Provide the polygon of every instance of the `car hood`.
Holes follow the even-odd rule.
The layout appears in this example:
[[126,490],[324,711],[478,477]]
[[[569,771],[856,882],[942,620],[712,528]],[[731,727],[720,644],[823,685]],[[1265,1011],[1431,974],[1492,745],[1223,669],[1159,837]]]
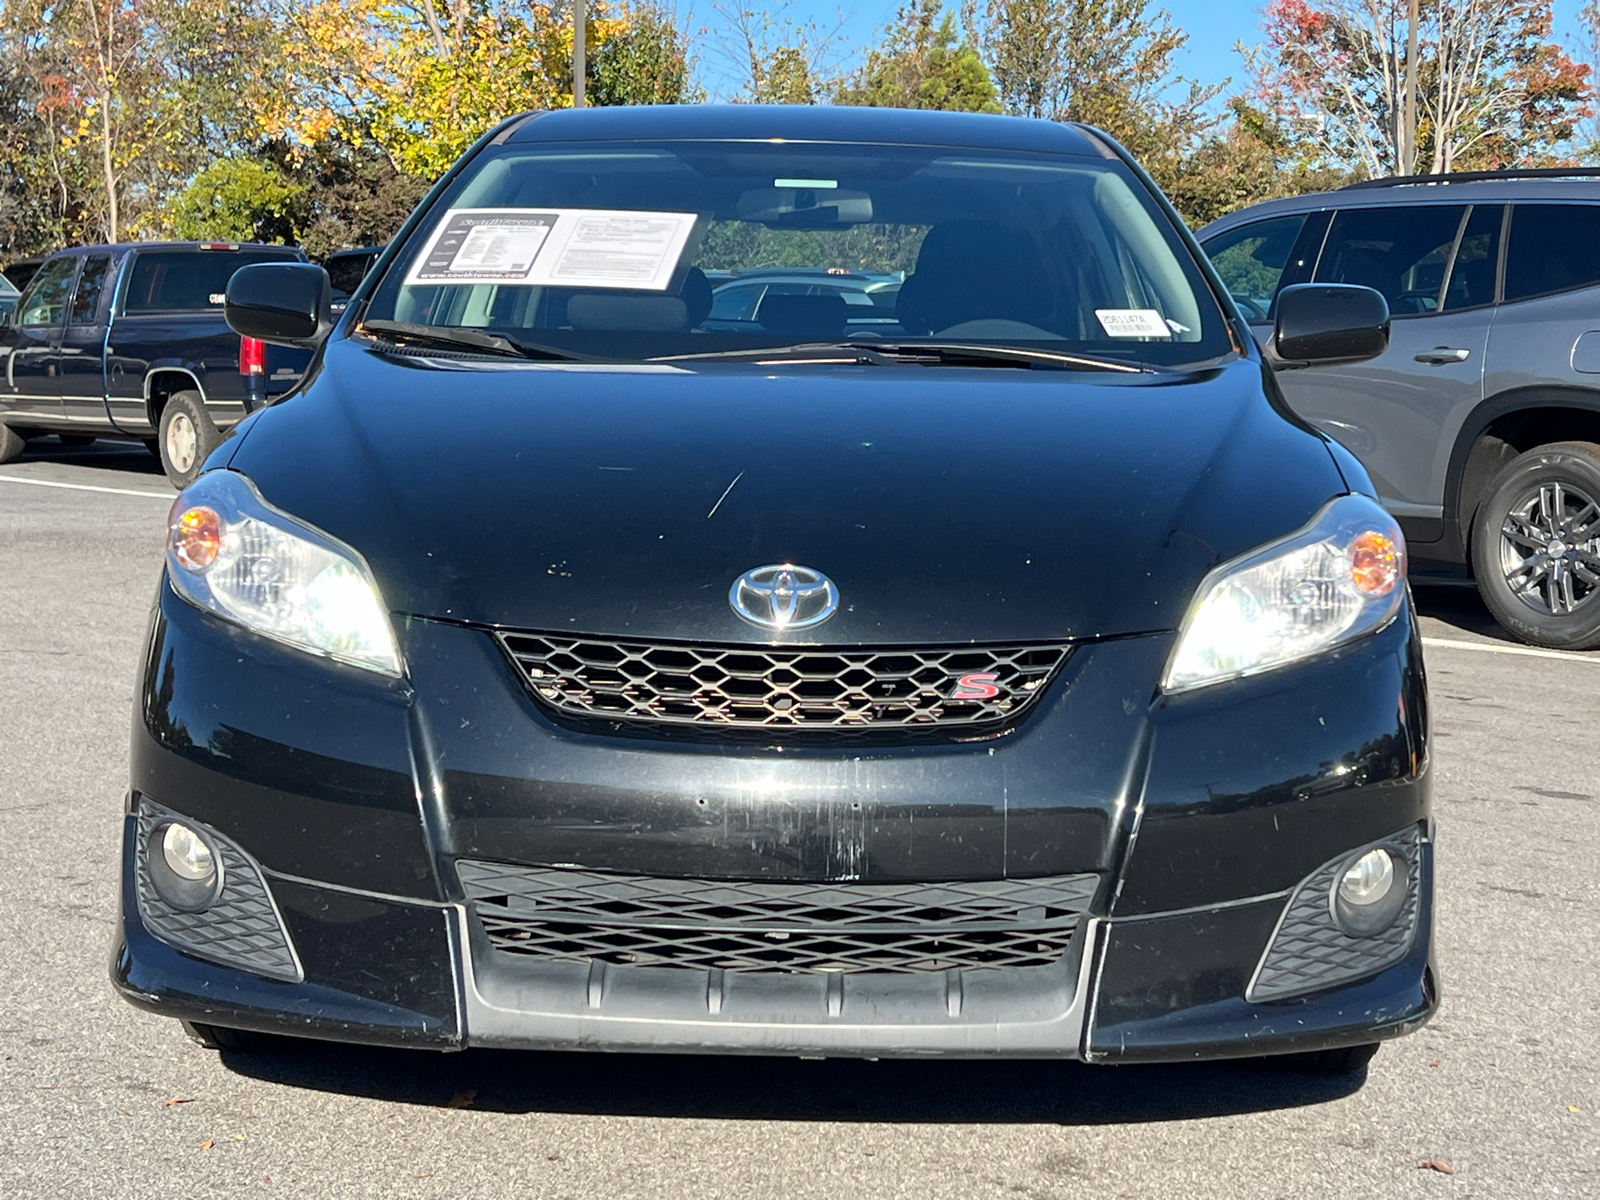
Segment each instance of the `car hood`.
[[729,587],[742,571],[791,562],[826,573],[841,593],[836,616],[783,642],[862,645],[1068,639],[1176,629],[1204,573],[1218,563],[1302,526],[1344,484],[1320,437],[1282,415],[1265,397],[1260,364],[1243,361],[1195,373],[1130,375],[982,368],[785,366],[607,367],[388,358],[351,341],[334,341],[308,388],[254,416],[228,465],[250,477],[268,501],[357,548],[369,561],[388,606],[397,613],[524,629],[732,642],[775,640],[730,611]]

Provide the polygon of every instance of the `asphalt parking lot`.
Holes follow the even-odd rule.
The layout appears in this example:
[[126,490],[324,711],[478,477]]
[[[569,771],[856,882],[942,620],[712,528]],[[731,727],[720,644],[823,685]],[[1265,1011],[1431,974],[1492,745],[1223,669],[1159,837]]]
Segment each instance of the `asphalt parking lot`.
[[288,1043],[271,1053],[212,1054],[186,1042],[176,1023],[135,1012],[112,993],[106,977],[135,668],[172,493],[153,458],[134,442],[63,451],[47,440],[0,472],[0,985],[10,1000],[0,1020],[0,1195],[23,1197],[275,1194],[323,1196],[587,1196],[1464,1197],[1600,1196],[1600,963],[1600,751],[1600,655],[1547,654],[1505,641],[1469,590],[1422,592],[1432,699],[1439,845],[1438,949],[1445,995],[1442,1015],[1418,1035],[1387,1045],[1364,1077],[1313,1079],[1250,1066],[1103,1068],[1041,1063],[787,1061],[473,1052],[449,1056]]

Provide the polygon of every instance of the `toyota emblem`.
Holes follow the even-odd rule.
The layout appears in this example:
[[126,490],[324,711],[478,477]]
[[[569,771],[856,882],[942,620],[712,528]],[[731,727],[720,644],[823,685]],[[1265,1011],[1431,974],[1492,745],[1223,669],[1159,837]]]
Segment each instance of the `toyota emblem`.
[[745,621],[762,628],[781,632],[813,627],[825,621],[836,612],[840,595],[833,582],[818,571],[792,564],[777,564],[754,568],[735,579],[729,593],[729,602],[734,612]]

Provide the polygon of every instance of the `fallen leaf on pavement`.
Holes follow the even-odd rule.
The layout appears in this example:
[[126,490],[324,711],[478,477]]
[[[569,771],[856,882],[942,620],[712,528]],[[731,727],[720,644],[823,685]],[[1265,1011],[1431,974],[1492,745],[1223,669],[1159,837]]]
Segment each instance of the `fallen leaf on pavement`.
[[1418,1164],[1418,1169],[1425,1169],[1452,1176],[1456,1173],[1453,1167],[1446,1161],[1442,1159],[1431,1159]]
[[1432,1061],[1427,1065],[1431,1068],[1436,1068],[1440,1066],[1441,1060],[1436,1059]]
[[214,1140],[206,1140],[200,1144],[199,1149],[204,1150],[210,1150],[214,1145]]
[[194,1102],[198,1098],[173,1098],[164,1102],[164,1107],[171,1107],[187,1103]]
[[1567,1107],[1568,1111],[1572,1113],[1581,1114],[1582,1110],[1577,1106],[1569,1104]]
[[448,1109],[463,1109],[471,1106],[475,1099],[477,1094],[476,1090],[468,1090],[454,1095],[450,1100],[445,1103],[444,1107]]

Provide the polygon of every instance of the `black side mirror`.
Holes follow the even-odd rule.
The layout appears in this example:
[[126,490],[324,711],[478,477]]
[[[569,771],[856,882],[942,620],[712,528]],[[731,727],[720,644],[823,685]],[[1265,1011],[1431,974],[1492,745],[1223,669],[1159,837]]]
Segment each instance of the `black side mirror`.
[[1342,284],[1301,284],[1284,288],[1277,298],[1277,313],[1270,358],[1277,369],[1344,364],[1371,360],[1387,348],[1390,331],[1390,313],[1386,299],[1376,290],[1362,286]]
[[291,263],[263,263],[242,267],[231,275],[226,290],[225,318],[229,326],[240,335],[279,345],[313,348],[331,330],[331,287],[328,273],[318,265]]

